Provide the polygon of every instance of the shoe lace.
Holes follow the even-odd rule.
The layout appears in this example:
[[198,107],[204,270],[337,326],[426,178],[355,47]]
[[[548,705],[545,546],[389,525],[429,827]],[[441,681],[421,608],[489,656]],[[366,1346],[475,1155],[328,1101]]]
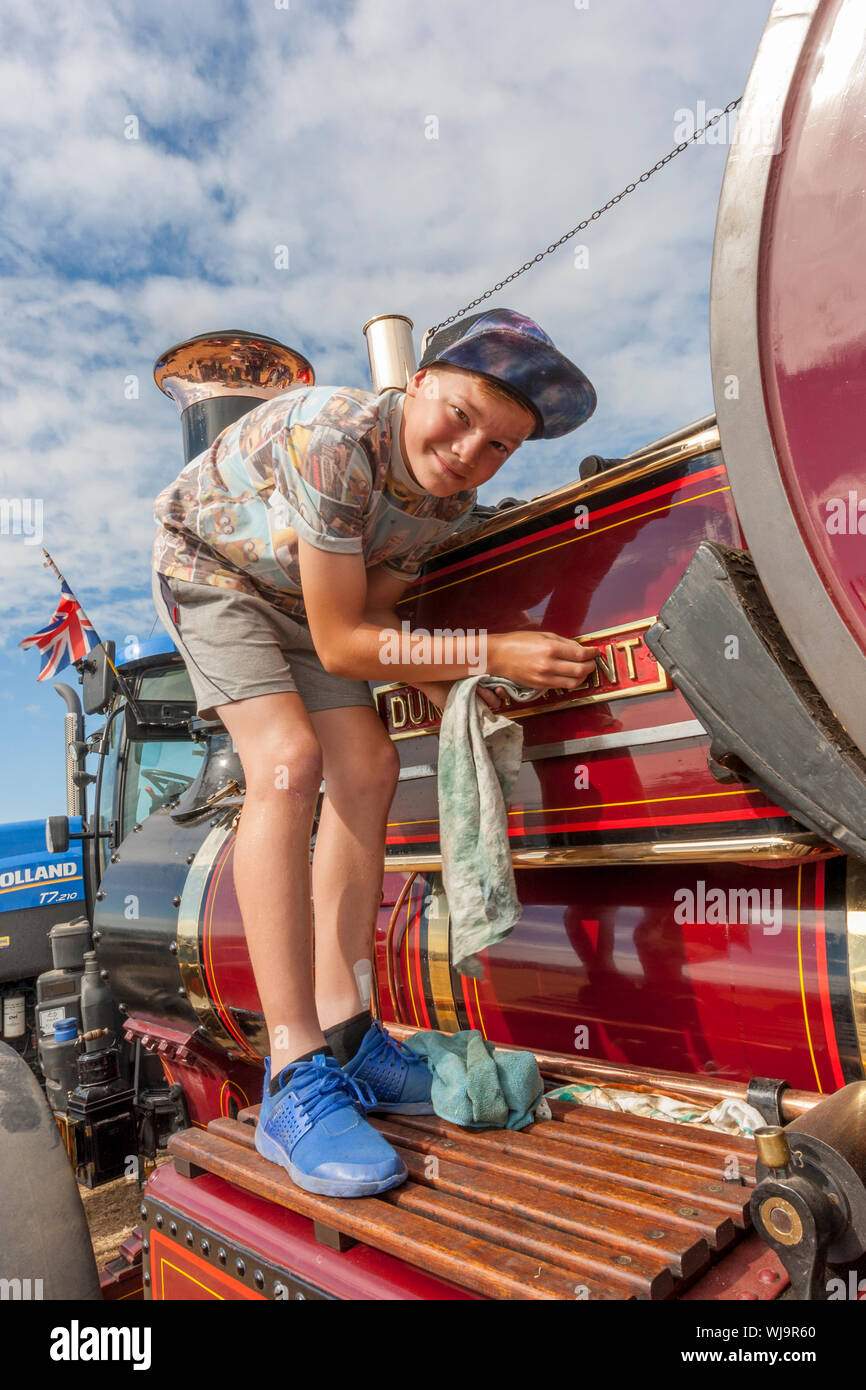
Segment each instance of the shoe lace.
[[403,1059],[409,1062],[418,1062],[418,1055],[403,1043],[389,1034],[377,1019],[373,1019],[372,1024],[379,1034],[379,1040],[370,1050],[370,1058],[377,1057],[384,1051],[394,1050]]
[[368,1084],[350,1077],[343,1072],[335,1058],[317,1056],[310,1061],[285,1067],[279,1077],[280,1086],[291,1084],[291,1093],[304,1110],[310,1121],[318,1120],[349,1103],[357,1104],[364,1113],[377,1103],[375,1095]]

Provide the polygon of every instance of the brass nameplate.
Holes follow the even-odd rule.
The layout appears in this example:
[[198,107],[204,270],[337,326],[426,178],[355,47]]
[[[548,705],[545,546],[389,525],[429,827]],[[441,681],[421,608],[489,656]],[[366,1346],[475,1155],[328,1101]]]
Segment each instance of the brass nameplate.
[[[669,676],[647,647],[643,636],[658,619],[650,617],[626,624],[580,635],[577,639],[585,645],[599,648],[597,667],[581,690],[551,689],[539,695],[537,699],[524,704],[508,698],[501,707],[511,718],[520,719],[560,709],[669,690],[672,686]],[[379,713],[393,740],[436,733],[440,722],[440,713],[425,695],[403,681],[376,687],[374,693]]]

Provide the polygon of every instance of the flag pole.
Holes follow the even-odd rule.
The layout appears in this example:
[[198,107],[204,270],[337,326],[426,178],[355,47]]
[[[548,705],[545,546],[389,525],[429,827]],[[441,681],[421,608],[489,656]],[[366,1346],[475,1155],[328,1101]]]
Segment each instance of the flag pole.
[[[125,697],[139,723],[144,723],[141,712],[134,698],[124,676],[119,672],[108,652],[105,642],[101,638],[99,644],[103,647],[106,662],[114,673],[120,690]],[[42,547],[45,558],[44,567],[50,567],[63,585],[66,581],[64,577],[46,549]],[[83,616],[90,621],[77,598],[76,600]],[[71,587],[67,583],[67,587],[71,591]],[[87,657],[81,659],[87,660]]]

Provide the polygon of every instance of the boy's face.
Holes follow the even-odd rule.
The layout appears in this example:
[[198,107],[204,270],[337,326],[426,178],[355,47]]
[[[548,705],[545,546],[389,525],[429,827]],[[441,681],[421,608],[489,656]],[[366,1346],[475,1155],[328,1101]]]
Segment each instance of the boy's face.
[[486,394],[474,374],[453,369],[439,371],[434,367],[420,370],[407,384],[407,398],[404,406],[400,444],[409,471],[421,487],[434,496],[445,497],[476,488],[489,480],[536,427],[532,414],[517,402]]

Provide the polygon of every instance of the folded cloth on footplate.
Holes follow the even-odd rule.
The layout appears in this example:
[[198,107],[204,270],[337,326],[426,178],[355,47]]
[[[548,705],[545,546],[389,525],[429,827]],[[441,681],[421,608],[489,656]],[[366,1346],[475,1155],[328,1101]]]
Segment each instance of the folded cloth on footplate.
[[507,828],[507,809],[521,764],[523,733],[519,725],[501,713],[495,713],[476,696],[477,686],[502,687],[521,703],[537,698],[541,692],[494,676],[482,675],[455,682],[449,693],[440,726],[438,764],[438,801],[443,885],[450,912],[451,960],[458,972],[479,978],[484,974],[478,953],[508,935],[523,912],[516,893]]
[[535,1058],[531,1052],[498,1050],[476,1030],[466,1030],[450,1035],[423,1030],[407,1038],[405,1045],[426,1059],[433,1074],[431,1101],[437,1116],[472,1130],[491,1127],[519,1130],[532,1122],[532,1113],[543,1095],[543,1085]]

